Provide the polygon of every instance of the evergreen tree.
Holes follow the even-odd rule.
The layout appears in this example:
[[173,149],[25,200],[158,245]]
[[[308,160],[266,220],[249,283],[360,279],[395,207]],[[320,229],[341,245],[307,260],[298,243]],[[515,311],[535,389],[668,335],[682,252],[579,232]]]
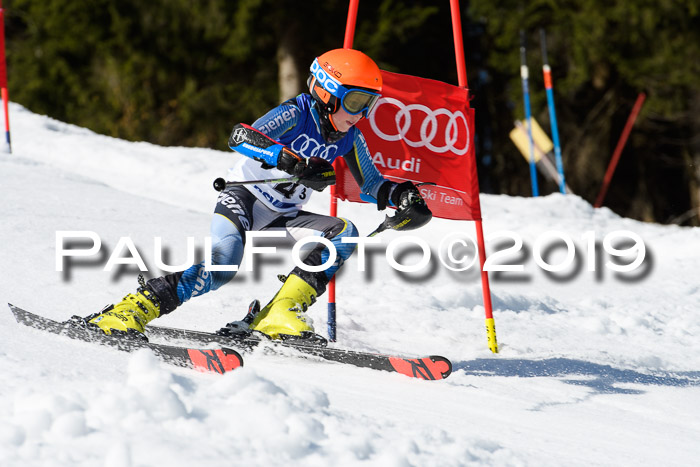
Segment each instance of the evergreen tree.
[[[697,142],[692,150],[692,128],[698,128],[698,115],[691,112],[692,101],[700,94],[700,60],[700,0],[659,2],[655,0],[631,2],[610,2],[603,0],[580,0],[575,2],[471,0],[470,15],[485,24],[487,33],[482,39],[489,54],[487,67],[495,83],[489,90],[491,113],[501,117],[495,123],[501,150],[496,151],[507,176],[498,178],[517,182],[501,184],[501,191],[527,194],[527,178],[522,164],[516,169],[506,169],[519,158],[507,137],[513,118],[522,118],[522,97],[519,84],[519,30],[528,31],[528,61],[530,69],[533,113],[545,128],[549,123],[542,77],[538,30],[545,27],[548,35],[549,60],[553,70],[555,97],[568,181],[574,191],[590,201],[595,199],[609,160],[638,92],[645,92],[648,97],[615,176],[606,203],[619,212],[645,220],[670,221],[681,204],[687,209],[698,209]],[[687,164],[695,157],[695,167]]]
[[[527,31],[533,114],[545,129],[549,124],[541,70],[538,29],[546,29],[567,181],[575,192],[591,202],[596,198],[607,164],[638,92],[646,92],[647,100],[616,172],[606,203],[619,213],[641,219],[700,224],[700,79],[700,0],[640,0],[636,2],[523,0],[473,0],[462,3],[469,82],[476,111],[477,142],[481,187],[488,192],[530,195],[529,170],[508,137],[514,119],[523,117],[519,67],[519,30]],[[305,90],[309,64],[320,53],[343,45],[348,1],[304,2],[288,0],[154,0],[146,3],[133,0],[9,0],[4,3],[9,87],[12,98],[32,110],[112,136],[167,145],[199,146],[225,149],[229,131],[236,122],[251,122],[284,99]],[[379,0],[360,2],[354,47],[367,52],[385,69],[457,84],[449,3],[414,0]],[[558,190],[554,184],[543,184],[542,193]]]

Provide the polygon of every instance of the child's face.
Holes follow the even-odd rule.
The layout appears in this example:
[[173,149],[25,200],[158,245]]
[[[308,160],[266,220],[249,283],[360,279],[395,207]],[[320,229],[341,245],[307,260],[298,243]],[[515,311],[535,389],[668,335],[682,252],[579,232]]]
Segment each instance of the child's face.
[[331,117],[336,128],[341,132],[346,132],[358,122],[362,117],[362,113],[351,115],[347,112],[340,106],[339,110],[330,116]]

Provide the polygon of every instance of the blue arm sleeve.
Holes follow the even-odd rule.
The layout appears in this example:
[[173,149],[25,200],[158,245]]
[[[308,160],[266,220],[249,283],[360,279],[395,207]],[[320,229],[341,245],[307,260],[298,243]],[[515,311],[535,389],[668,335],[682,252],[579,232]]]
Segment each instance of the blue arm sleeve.
[[299,120],[301,113],[300,109],[294,104],[292,98],[268,112],[253,123],[252,127],[273,139],[277,140],[290,130],[295,127]]
[[374,165],[370,152],[365,139],[361,132],[357,130],[354,138],[353,149],[347,154],[344,157],[350,170],[361,189],[361,200],[377,204],[377,194],[381,186],[389,180],[384,178]]

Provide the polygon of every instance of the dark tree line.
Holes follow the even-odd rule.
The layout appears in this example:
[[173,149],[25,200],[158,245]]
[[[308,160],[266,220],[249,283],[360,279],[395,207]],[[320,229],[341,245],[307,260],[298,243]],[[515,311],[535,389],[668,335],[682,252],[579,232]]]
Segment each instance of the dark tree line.
[[[639,91],[648,96],[620,162],[605,203],[619,214],[649,221],[700,226],[700,0],[639,0],[633,3],[604,0],[463,0],[462,18],[470,88],[477,117],[477,154],[482,192],[530,196],[529,168],[508,137],[514,120],[524,117],[519,72],[519,30],[527,31],[533,115],[546,130],[550,128],[542,76],[539,29],[546,29],[567,181],[574,192],[593,203],[617,140]],[[111,136],[160,144],[226,148],[227,134],[237,121],[252,122],[266,110],[304,88],[310,62],[323,51],[342,46],[348,5],[346,1],[238,0],[156,0],[145,2],[130,0],[16,0],[4,2],[10,98],[34,111]],[[354,46],[374,57],[382,69],[457,83],[448,1],[363,0],[360,7]],[[554,184],[540,178],[541,194],[557,191]]]

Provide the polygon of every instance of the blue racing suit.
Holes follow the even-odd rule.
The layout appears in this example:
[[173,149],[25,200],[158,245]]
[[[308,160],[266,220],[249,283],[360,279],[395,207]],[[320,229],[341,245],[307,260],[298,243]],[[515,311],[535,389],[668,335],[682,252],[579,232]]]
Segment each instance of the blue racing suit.
[[[321,273],[305,273],[297,268],[293,272],[299,275],[316,289],[319,295],[325,290],[325,285],[355,249],[354,243],[341,243],[342,237],[357,237],[357,230],[352,223],[344,219],[306,212],[301,210],[314,191],[295,183],[277,183],[233,187],[219,194],[211,226],[212,265],[239,265],[242,261],[246,230],[285,229],[292,237],[313,235],[322,236],[330,241],[336,247],[337,261]],[[365,140],[360,130],[353,127],[340,139],[332,143],[326,142],[322,136],[320,118],[310,94],[300,94],[268,112],[251,126],[281,144],[272,151],[241,152],[244,156],[229,173],[229,180],[249,180],[290,177],[287,173],[275,168],[283,144],[302,157],[320,157],[331,163],[342,155],[361,189],[364,200],[376,202],[381,187],[385,184],[396,185],[384,178],[375,167]],[[178,305],[193,297],[219,288],[234,277],[234,271],[207,271],[203,261],[182,272],[168,275],[164,278],[176,292]],[[305,264],[315,265],[324,264],[329,254],[328,249],[320,243],[304,260]]]

